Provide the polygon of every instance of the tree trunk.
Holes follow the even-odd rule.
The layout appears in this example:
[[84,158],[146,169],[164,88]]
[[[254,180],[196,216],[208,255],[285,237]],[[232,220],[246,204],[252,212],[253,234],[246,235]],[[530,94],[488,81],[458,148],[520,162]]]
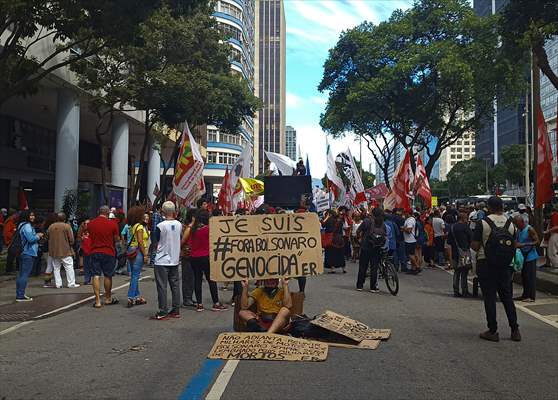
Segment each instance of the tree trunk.
[[533,51],[535,58],[536,64],[553,85],[558,90],[558,76],[554,72],[550,66],[546,52],[544,48],[544,41],[540,41],[533,45]]
[[138,172],[136,176],[132,193],[132,202],[135,202],[139,191],[144,174],[145,174],[146,164],[145,157],[146,159],[146,151],[148,147],[149,142],[151,125],[149,115],[149,110],[146,110],[146,114],[144,126],[144,138],[142,146],[140,153],[140,160]]
[[153,205],[156,206],[158,202],[162,199],[166,199],[167,194],[166,191],[168,186],[167,181],[168,180],[167,173],[173,163],[176,169],[176,163],[178,158],[183,132],[179,137],[175,143],[173,151],[171,156],[168,162],[164,164],[163,175],[163,181],[161,184],[160,192],[155,199]]

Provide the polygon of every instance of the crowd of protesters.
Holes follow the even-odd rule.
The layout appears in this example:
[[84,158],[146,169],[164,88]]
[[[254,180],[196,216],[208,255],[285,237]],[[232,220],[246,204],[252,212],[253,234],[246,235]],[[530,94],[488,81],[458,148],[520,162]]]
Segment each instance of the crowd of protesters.
[[[7,272],[11,274],[17,267],[16,302],[33,301],[25,293],[29,276],[44,273],[44,287],[64,288],[61,270],[65,269],[66,287],[79,287],[74,272],[78,268],[84,285],[92,285],[95,296],[94,308],[117,304],[119,300],[112,293],[112,278],[114,274],[130,275],[130,284],[127,297],[127,308],[147,304],[140,290],[140,275],[146,266],[153,267],[158,295],[158,310],[152,318],[159,320],[180,317],[181,306],[204,312],[202,292],[204,278],[208,285],[212,301],[211,311],[222,311],[228,308],[220,301],[217,283],[211,280],[209,264],[209,219],[220,212],[209,203],[201,199],[196,207],[178,213],[173,202],[165,202],[161,208],[151,211],[142,206],[134,206],[126,213],[103,205],[95,218],[86,218],[79,224],[68,221],[65,213],[51,214],[41,219],[28,209],[19,213],[1,209],[2,246],[15,249],[7,252]],[[497,276],[488,266],[483,250],[491,230],[507,226],[524,258],[522,271],[523,293],[517,300],[535,302],[539,238],[532,226],[532,212],[522,204],[513,215],[505,215],[501,199],[494,197],[487,202],[457,207],[450,205],[424,210],[383,209],[379,207],[350,208],[343,206],[320,213],[325,267],[329,273],[346,273],[349,261],[358,262],[356,289],[362,292],[366,278],[370,275],[370,292],[378,292],[378,268],[382,257],[389,257],[398,272],[419,276],[425,267],[453,269],[453,292],[456,297],[470,297],[468,278],[471,272],[480,285],[484,298],[489,330],[483,337],[489,340],[496,340],[495,301],[497,292],[504,306],[513,332],[518,332],[511,287],[511,267]],[[553,210],[548,219],[545,240],[548,244],[548,258],[553,266],[558,260],[558,232],[558,212]],[[252,212],[259,214],[287,213],[264,204]],[[243,293],[244,283],[234,282],[231,304]],[[307,279],[298,277],[299,291],[304,292]],[[171,291],[170,306],[167,297],[167,285]],[[248,210],[238,209],[237,214],[245,214]],[[101,299],[101,280],[105,297]],[[302,206],[297,212],[310,211]]]

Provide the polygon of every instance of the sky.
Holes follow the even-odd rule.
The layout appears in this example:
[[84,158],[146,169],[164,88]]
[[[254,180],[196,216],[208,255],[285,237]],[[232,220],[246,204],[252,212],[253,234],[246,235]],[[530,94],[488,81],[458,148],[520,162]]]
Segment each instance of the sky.
[[[387,19],[396,8],[407,9],[412,4],[412,0],[284,0],[286,19],[286,50],[287,54],[286,65],[287,72],[286,91],[287,113],[286,123],[297,130],[297,141],[304,159],[308,153],[312,177],[322,179],[326,170],[326,137],[319,124],[320,114],[324,111],[327,100],[327,94],[318,92],[317,87],[323,74],[323,65],[328,55],[329,49],[335,46],[340,34],[366,20],[377,23]],[[328,137],[334,155],[350,147],[352,155],[359,160],[359,143],[350,135],[336,141]],[[373,158],[363,141],[362,152],[364,169],[368,170]]]

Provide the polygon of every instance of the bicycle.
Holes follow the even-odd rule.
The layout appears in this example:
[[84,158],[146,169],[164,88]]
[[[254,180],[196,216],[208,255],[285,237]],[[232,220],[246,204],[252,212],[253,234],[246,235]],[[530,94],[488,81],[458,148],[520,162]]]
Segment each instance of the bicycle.
[[379,274],[378,279],[385,279],[387,288],[392,295],[396,296],[398,292],[399,288],[399,281],[397,271],[393,262],[393,257],[389,255],[387,251],[382,251],[381,260],[379,266]]

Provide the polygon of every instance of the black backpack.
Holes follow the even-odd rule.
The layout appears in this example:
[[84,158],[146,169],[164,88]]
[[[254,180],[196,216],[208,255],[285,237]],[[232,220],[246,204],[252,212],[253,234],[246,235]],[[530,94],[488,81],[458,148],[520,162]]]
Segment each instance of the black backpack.
[[381,228],[376,227],[372,221],[367,237],[367,241],[370,247],[374,249],[383,248],[385,245],[387,238],[387,231],[384,223]]
[[515,237],[509,231],[509,227],[512,223],[512,219],[508,219],[502,228],[498,228],[490,218],[487,217],[483,220],[490,226],[491,231],[484,246],[484,252],[487,260],[490,266],[504,268],[510,265],[515,255],[516,250],[515,245]]
[[8,249],[8,253],[13,256],[18,257],[20,256],[24,249],[24,241],[21,234],[21,230],[26,223],[21,223],[18,227],[12,239],[12,241]]

